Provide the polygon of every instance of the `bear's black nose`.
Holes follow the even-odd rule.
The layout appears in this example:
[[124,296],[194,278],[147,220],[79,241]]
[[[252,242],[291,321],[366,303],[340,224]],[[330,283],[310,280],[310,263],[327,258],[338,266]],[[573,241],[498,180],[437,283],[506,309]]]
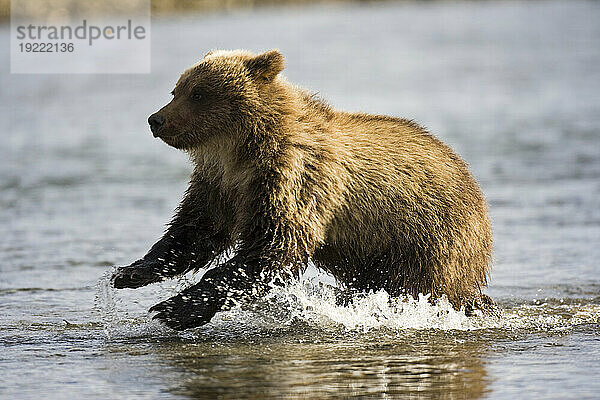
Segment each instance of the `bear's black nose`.
[[160,130],[164,124],[165,120],[161,115],[155,113],[151,115],[148,119],[148,121],[149,125],[154,137],[157,137]]

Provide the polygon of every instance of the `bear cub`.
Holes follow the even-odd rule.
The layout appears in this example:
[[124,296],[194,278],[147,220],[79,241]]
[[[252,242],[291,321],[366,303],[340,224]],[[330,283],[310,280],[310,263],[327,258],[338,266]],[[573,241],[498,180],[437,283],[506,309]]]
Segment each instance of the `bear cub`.
[[[266,290],[270,281],[284,282],[299,276],[311,260],[317,268],[332,274],[348,291],[357,292],[384,289],[392,296],[430,294],[432,299],[445,295],[454,307],[468,310],[491,308],[491,299],[482,293],[490,270],[492,237],[486,202],[466,163],[442,142],[411,120],[335,110],[311,93],[291,84],[280,74],[284,67],[284,58],[276,49],[258,55],[244,50],[225,51],[210,51],[201,61],[184,72],[173,89],[171,101],[148,119],[153,135],[173,147],[189,152],[194,168],[187,191],[163,237],[141,259],[128,266],[118,268],[111,279],[115,288],[136,288],[197,269],[210,267],[198,283],[150,309],[158,320],[177,331],[205,324],[218,312]],[[234,256],[226,260],[221,256],[232,249]]]

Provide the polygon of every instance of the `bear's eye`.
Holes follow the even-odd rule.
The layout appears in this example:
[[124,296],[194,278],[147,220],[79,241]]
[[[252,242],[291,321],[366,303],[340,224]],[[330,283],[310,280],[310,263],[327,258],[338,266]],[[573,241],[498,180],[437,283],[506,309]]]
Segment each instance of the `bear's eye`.
[[192,93],[191,98],[191,99],[195,101],[200,101],[202,99],[202,95],[200,94],[201,93],[196,92]]

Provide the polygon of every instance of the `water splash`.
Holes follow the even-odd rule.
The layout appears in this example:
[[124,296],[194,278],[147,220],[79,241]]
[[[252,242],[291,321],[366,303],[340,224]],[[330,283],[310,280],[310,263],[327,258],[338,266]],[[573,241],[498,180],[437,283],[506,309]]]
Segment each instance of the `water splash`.
[[335,287],[308,280],[272,290],[266,300],[276,303],[279,308],[289,310],[292,318],[303,320],[311,324],[324,327],[331,326],[338,326],[350,331],[368,331],[373,329],[386,328],[395,330],[408,329],[418,329],[467,330],[487,327],[482,316],[472,318],[466,316],[464,310],[456,311],[445,297],[433,303],[429,300],[429,296],[421,295],[416,299],[409,296],[392,298],[383,290],[355,296],[345,304],[339,304],[335,296],[339,290]]
[[131,289],[117,290],[112,286],[111,279],[117,268],[116,266],[103,274],[96,284],[95,292],[94,309],[100,319],[106,339],[121,338],[144,337],[157,335],[162,336],[172,335],[173,331],[157,322],[153,321],[147,311],[152,304],[147,301],[159,302],[163,298],[167,298],[178,293],[186,287],[197,281],[197,277],[184,276],[177,280],[167,281],[132,290]]
[[[484,315],[480,313],[470,317],[466,316],[464,310],[455,310],[445,297],[432,303],[427,295],[419,295],[417,299],[409,296],[395,298],[382,291],[356,295],[343,303],[339,301],[340,288],[324,282],[323,277],[319,275],[283,286],[274,286],[265,297],[251,304],[241,304],[228,311],[218,313],[208,325],[179,334],[193,339],[197,334],[208,335],[214,338],[249,336],[278,331],[291,332],[307,328],[324,333],[333,332],[362,333],[384,329],[398,332],[406,329],[455,331],[494,330],[517,331],[562,331],[586,324],[598,324],[600,320],[600,305],[595,302],[571,300],[566,304],[562,301],[536,303],[526,300],[510,300],[510,304],[499,304],[503,310],[497,315]],[[201,274],[187,276],[177,281],[169,281],[134,290],[116,291],[110,284],[111,271],[104,275],[98,283],[96,291],[96,309],[100,314],[106,337],[157,335],[173,335],[172,331],[152,321],[146,310],[154,303],[174,295],[187,286],[201,279]]]
[[99,313],[102,322],[105,335],[110,339],[111,335],[111,328],[116,326],[118,321],[118,316],[116,310],[115,290],[110,283],[111,277],[115,269],[105,272],[103,276],[99,280],[96,285],[96,291],[94,301],[94,310]]
[[455,310],[447,299],[443,298],[432,303],[428,296],[421,295],[415,299],[409,296],[397,298],[390,297],[385,291],[380,291],[357,295],[342,304],[338,299],[340,291],[337,287],[323,283],[314,278],[299,282],[291,283],[284,287],[273,287],[266,297],[250,305],[241,305],[227,312],[218,313],[209,324],[199,329],[202,333],[219,336],[223,335],[227,336],[255,334],[266,331],[285,330],[291,331],[311,329],[318,333],[338,333],[357,334],[380,330],[399,331],[409,329],[462,330],[462,331],[497,327],[500,323],[500,317],[479,315],[468,318],[463,310]]

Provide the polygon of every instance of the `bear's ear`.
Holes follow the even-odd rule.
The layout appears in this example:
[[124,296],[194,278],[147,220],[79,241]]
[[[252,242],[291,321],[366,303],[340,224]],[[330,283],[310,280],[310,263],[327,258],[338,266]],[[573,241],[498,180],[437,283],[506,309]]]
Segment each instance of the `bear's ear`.
[[266,81],[270,81],[276,77],[284,68],[284,56],[277,50],[270,50],[266,52],[245,61],[246,66],[252,76],[257,79],[261,79]]

